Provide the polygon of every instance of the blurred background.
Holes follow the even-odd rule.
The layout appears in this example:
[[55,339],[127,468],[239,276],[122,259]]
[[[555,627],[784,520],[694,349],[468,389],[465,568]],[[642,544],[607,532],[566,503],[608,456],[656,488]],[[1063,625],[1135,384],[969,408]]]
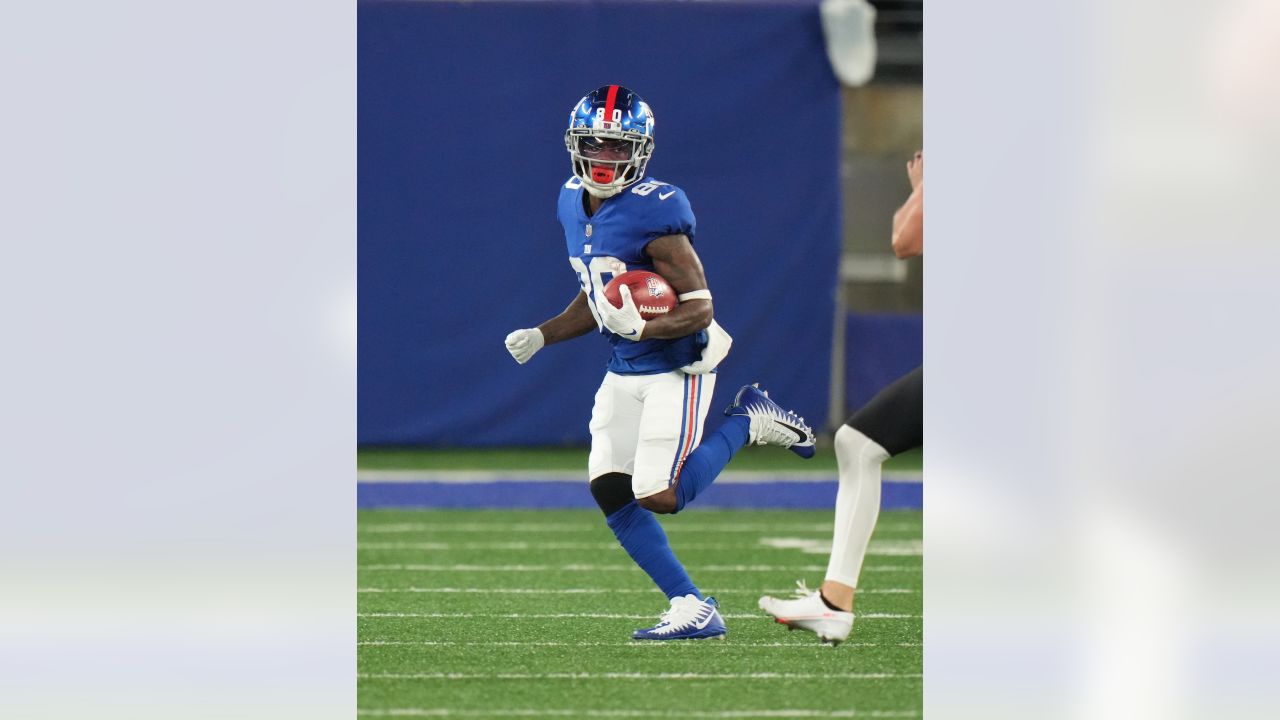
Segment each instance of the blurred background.
[[591,402],[608,357],[608,344],[594,334],[545,349],[526,367],[512,362],[501,341],[510,330],[533,326],[558,313],[578,293],[554,210],[556,192],[571,172],[562,139],[569,108],[586,92],[605,83],[624,83],[651,104],[656,118],[656,149],[648,174],[685,188],[698,219],[697,247],[716,301],[717,320],[736,338],[733,351],[721,367],[709,427],[738,386],[758,380],[829,436],[844,418],[889,382],[922,362],[921,261],[897,261],[889,246],[892,213],[910,192],[904,164],[922,144],[922,2],[813,2],[366,2],[359,3],[359,439],[361,472],[430,465],[444,458],[495,458],[465,449],[536,449],[550,463],[584,467]]
[[[336,0],[169,5],[123,2],[6,5],[10,124],[5,190],[10,345],[5,364],[5,592],[0,594],[0,717],[350,717],[355,706],[351,485],[353,436],[373,448],[410,441],[457,453],[435,428],[411,439],[367,440],[370,405],[355,413],[356,150],[402,156],[427,143],[454,149],[461,140],[423,131],[403,146],[378,148],[368,104],[403,102],[366,72],[382,45],[406,44],[389,21],[370,34],[369,4]],[[1273,522],[1277,483],[1267,441],[1280,432],[1276,270],[1275,213],[1280,5],[1272,0],[1046,3],[983,0],[929,4],[930,253],[927,433],[930,437],[928,706],[930,718],[1241,718],[1275,716],[1280,593]],[[563,48],[550,121],[532,110],[520,120],[550,124],[527,135],[491,134],[488,106],[438,97],[484,143],[536,144],[561,168],[560,119],[585,89],[661,58],[668,69],[709,49],[696,42],[671,55],[661,25],[607,25],[602,14],[594,25],[529,25],[530,34]],[[515,217],[497,240],[402,218],[396,233],[373,232],[370,194],[360,195],[361,333],[382,314],[411,337],[454,329],[433,316],[404,318],[393,303],[377,304],[369,262],[398,233],[443,250],[411,274],[420,285],[460,271],[456,249],[488,242],[483,272],[513,277],[505,252],[527,242],[561,274],[549,214],[553,179],[540,177],[547,217]],[[384,61],[379,74],[409,73],[405,94],[432,96],[436,78],[466,72],[487,53],[525,59],[535,38],[509,48],[413,29],[420,44],[445,43],[449,57],[434,67]],[[660,113],[655,172],[690,188],[703,224],[710,223],[717,192],[674,163],[681,105],[636,84]],[[422,413],[447,418],[463,388],[422,357],[386,392],[427,392]],[[406,176],[402,192],[432,214],[450,183],[471,182],[453,163],[431,183]],[[848,94],[876,95],[888,82],[887,5],[879,3],[876,77]],[[371,390],[374,333],[361,339],[361,402]],[[522,401],[553,396],[523,368],[494,364],[503,373],[523,371]],[[601,33],[629,62],[604,70]],[[498,324],[472,309],[470,321],[503,332],[539,317]],[[851,282],[850,293],[910,287],[906,284]],[[428,306],[435,314],[478,302],[471,295]],[[703,251],[733,235],[707,225]],[[490,184],[526,169],[505,163]],[[494,415],[489,427],[517,424],[517,415]],[[861,226],[847,201],[840,223]],[[717,80],[737,80],[729,60]]]

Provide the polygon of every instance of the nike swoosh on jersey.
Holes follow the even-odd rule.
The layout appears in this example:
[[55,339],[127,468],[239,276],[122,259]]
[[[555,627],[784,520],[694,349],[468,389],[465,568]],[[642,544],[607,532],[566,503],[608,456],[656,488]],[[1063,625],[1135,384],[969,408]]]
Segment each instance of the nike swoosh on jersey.
[[659,193],[659,199],[664,200],[675,194],[675,190],[664,193]]

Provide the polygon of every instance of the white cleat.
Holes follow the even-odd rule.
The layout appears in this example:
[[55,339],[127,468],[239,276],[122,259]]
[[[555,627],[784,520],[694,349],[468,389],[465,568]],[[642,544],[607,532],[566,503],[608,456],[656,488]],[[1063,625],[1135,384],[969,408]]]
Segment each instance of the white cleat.
[[794,411],[785,411],[769,396],[767,391],[760,389],[758,383],[744,386],[737,392],[732,403],[725,411],[726,416],[743,416],[749,418],[749,430],[748,443],[758,445],[774,445],[790,449],[794,453],[807,460],[815,455],[815,437],[811,428]]
[[815,633],[822,642],[835,646],[846,639],[851,631],[854,617],[851,612],[833,610],[824,603],[818,591],[810,591],[803,581],[797,581],[796,599],[788,600],[765,596],[760,598],[758,604],[760,608],[775,618],[776,622],[787,626],[789,630],[800,629]]
[[723,639],[727,631],[716,600],[712,596],[700,601],[694,594],[672,598],[670,608],[664,612],[655,626],[636,630],[631,637],[636,640],[682,640]]

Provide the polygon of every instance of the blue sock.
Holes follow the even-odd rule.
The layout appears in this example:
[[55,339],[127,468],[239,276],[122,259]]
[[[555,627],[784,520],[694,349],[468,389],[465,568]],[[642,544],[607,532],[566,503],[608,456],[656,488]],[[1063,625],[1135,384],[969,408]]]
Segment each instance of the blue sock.
[[651,512],[633,501],[605,518],[606,522],[630,557],[643,569],[665,594],[669,598],[692,594],[703,600],[703,596],[698,590],[683,567],[670,548],[665,531]]
[[680,470],[676,487],[677,502],[676,513],[681,510],[714,481],[736,452],[746,444],[749,436],[749,417],[735,416],[727,419],[716,431],[705,437],[696,449],[687,456]]

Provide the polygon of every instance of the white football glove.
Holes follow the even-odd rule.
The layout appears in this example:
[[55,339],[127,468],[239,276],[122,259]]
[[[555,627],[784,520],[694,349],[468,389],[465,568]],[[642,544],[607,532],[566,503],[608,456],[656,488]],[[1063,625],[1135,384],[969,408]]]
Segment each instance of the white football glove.
[[606,328],[612,332],[628,340],[637,341],[641,339],[646,322],[641,316],[632,298],[629,286],[624,284],[619,289],[622,304],[622,308],[616,308],[606,299],[598,305],[602,321]]
[[703,374],[711,372],[727,355],[732,343],[732,337],[713,319],[707,329],[708,341],[701,353],[701,358],[693,363],[682,367],[681,370],[688,374]]
[[521,364],[525,363],[539,350],[544,346],[544,336],[539,328],[516,330],[508,335],[505,340],[506,347],[514,359]]

